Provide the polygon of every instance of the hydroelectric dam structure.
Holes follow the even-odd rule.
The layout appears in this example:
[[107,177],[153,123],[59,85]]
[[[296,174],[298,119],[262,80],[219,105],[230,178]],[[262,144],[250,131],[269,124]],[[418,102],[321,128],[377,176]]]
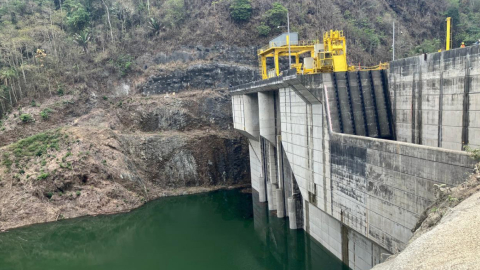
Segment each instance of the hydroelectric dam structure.
[[435,185],[455,186],[463,182],[472,171],[476,162],[463,150],[465,144],[475,148],[480,147],[480,45],[392,61],[388,70],[356,71],[300,75],[294,70],[284,71],[280,76],[231,88],[234,128],[248,138],[252,186],[261,202],[268,202],[268,209],[275,212],[279,218],[289,218],[290,229],[303,229],[352,269],[368,270],[390,255],[404,249],[422,213],[435,199]]

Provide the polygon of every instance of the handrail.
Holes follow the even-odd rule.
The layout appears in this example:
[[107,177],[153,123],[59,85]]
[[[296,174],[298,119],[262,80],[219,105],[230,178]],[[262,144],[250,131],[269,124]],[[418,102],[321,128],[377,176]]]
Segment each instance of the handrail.
[[[272,42],[267,45],[259,49],[257,52],[260,54],[263,52],[272,48],[279,47],[283,47],[288,46],[288,43],[286,42],[282,42],[276,43]],[[311,46],[317,44],[319,44],[319,40],[305,40],[301,41],[292,41],[290,44],[290,46]]]
[[348,67],[352,70],[362,70],[366,71],[371,70],[377,70],[388,69],[389,67],[389,63],[380,63],[379,65],[373,66],[364,67],[360,66],[350,66]]

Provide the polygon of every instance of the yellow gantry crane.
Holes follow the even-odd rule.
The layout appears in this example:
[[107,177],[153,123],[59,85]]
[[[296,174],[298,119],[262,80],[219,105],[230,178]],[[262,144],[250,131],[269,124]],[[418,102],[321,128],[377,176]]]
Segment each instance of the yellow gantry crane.
[[[266,79],[279,76],[280,74],[280,63],[279,59],[282,57],[295,57],[295,63],[288,68],[295,68],[298,74],[308,74],[332,72],[342,72],[358,70],[371,70],[388,68],[388,62],[374,67],[363,67],[349,66],[347,63],[347,52],[346,39],[342,31],[335,30],[330,30],[323,35],[323,44],[317,40],[299,42],[297,33],[283,34],[276,38],[270,41],[268,46],[258,50],[260,68],[262,76],[262,79]],[[273,70],[267,68],[267,58],[273,58],[274,66]],[[302,57],[304,63],[299,63]],[[297,37],[296,39],[291,39],[292,36]]]
[[[280,57],[287,57],[290,55],[295,58],[295,64],[292,64],[292,67],[296,67],[300,65],[300,58],[302,55],[309,54],[312,58],[314,55],[314,45],[319,41],[307,41],[301,42],[295,41],[291,42],[290,38],[292,34],[296,34],[297,33],[292,33],[289,35],[284,34],[269,42],[269,45],[259,50],[258,51],[262,79],[267,79],[272,77],[276,77],[280,75],[280,66],[279,61]],[[267,58],[274,58],[274,69],[268,69],[267,67]]]

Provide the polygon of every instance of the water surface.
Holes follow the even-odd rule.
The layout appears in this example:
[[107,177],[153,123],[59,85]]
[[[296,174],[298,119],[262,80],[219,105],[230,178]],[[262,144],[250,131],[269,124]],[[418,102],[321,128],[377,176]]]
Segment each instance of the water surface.
[[16,269],[35,270],[87,270],[145,270],[149,269],[174,270],[192,269],[225,270],[248,270],[307,269],[332,270],[349,269],[302,230],[294,231],[288,230],[288,219],[281,220],[268,213],[265,204],[256,203],[251,194],[242,193],[238,190],[231,190],[179,197],[164,198],[150,203],[130,213],[107,216],[89,217],[31,226],[0,234],[0,270]]

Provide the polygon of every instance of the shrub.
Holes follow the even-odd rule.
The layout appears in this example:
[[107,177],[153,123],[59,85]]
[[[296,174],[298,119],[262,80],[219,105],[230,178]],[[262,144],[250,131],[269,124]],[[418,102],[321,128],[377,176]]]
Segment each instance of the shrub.
[[20,158],[27,156],[41,156],[46,153],[48,149],[54,149],[58,150],[59,148],[58,144],[59,140],[59,133],[46,132],[48,133],[41,133],[21,140],[11,146],[16,157]]
[[45,180],[49,175],[49,173],[42,173],[36,178],[39,180]]
[[32,115],[28,114],[22,114],[21,113],[20,118],[23,123],[27,123],[32,122],[34,121],[34,117],[33,119]]
[[4,153],[3,155],[3,159],[2,164],[8,169],[10,169],[13,163],[13,162],[10,158],[10,157],[8,153]]
[[57,90],[57,95],[59,96],[63,96],[64,95],[64,91],[63,87],[59,86]]
[[76,191],[76,195],[79,196],[81,195],[81,192],[80,191]]
[[164,3],[165,13],[165,18],[164,16],[165,24],[174,27],[178,26],[185,18],[185,5],[184,0],[168,0]]
[[430,53],[435,52],[441,47],[441,43],[439,39],[434,39],[430,40],[425,40],[424,42],[417,46],[411,51],[410,50],[410,55],[415,55],[425,53]]
[[480,160],[480,149],[476,149],[469,147],[471,146],[465,145],[464,148],[465,151],[470,154],[472,158],[476,160]]
[[154,18],[150,18],[150,20],[148,24],[148,28],[150,29],[151,35],[156,35],[160,32],[161,26],[159,22]]
[[251,1],[249,0],[234,0],[232,4],[230,6],[230,15],[234,21],[238,22],[242,22],[247,21],[250,19],[252,11]]
[[48,108],[47,108],[43,110],[42,110],[40,114],[40,116],[41,116],[43,120],[48,120],[50,116],[49,114],[53,111],[52,110]]
[[127,55],[119,55],[115,61],[111,60],[110,62],[120,74],[122,77],[126,75],[131,69],[133,62],[133,57],[127,54]]
[[268,36],[271,30],[271,28],[269,26],[262,22],[258,27],[257,25],[257,31],[260,36]]
[[13,10],[21,15],[23,15],[27,10],[27,3],[24,1],[18,0],[16,0],[12,2]]
[[279,2],[275,2],[274,4],[273,2],[273,7],[265,13],[266,20],[271,27],[277,27],[283,24],[286,24],[287,18],[287,14],[288,10],[280,3]]

